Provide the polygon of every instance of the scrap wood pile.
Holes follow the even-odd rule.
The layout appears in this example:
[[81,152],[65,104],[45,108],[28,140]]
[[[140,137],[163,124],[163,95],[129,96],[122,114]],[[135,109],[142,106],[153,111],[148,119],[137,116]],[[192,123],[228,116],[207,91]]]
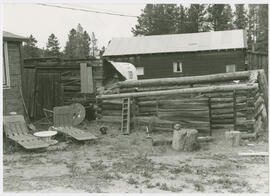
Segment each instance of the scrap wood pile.
[[101,120],[112,122],[121,122],[121,116],[122,98],[131,97],[133,101],[131,115],[140,121],[145,121],[155,115],[158,119],[181,123],[185,127],[198,129],[200,131],[209,132],[214,129],[233,129],[251,133],[261,131],[267,124],[267,97],[268,87],[266,77],[263,70],[254,70],[252,71],[247,71],[188,77],[167,78],[157,79],[138,80],[138,81],[133,80],[120,82],[114,85],[114,93],[100,95],[98,96]]

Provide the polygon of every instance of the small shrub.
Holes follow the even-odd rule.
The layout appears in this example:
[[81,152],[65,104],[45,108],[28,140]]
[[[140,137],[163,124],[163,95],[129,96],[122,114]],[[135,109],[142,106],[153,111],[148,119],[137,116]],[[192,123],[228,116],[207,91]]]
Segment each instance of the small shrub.
[[136,184],[134,185],[138,184],[138,180],[137,182],[136,179],[134,179],[131,175],[128,179],[127,183],[130,184]]
[[168,191],[169,189],[166,183],[163,183],[160,187],[161,190]]

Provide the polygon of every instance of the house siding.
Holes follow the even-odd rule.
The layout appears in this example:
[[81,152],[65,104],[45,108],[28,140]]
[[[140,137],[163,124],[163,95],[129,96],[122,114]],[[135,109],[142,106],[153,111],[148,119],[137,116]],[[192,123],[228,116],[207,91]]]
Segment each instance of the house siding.
[[22,77],[21,72],[21,54],[20,47],[21,43],[19,42],[8,42],[8,55],[9,63],[10,83],[10,87],[8,88],[4,88],[3,91],[3,115],[7,115],[11,112],[16,112],[19,114],[24,114],[24,110],[23,105],[20,89],[22,87],[22,83],[21,81]]
[[[113,57],[109,57],[110,60],[119,61],[129,62],[133,64],[137,67],[144,67],[144,76],[139,76],[139,79],[160,78],[170,77],[185,76],[205,75],[209,74],[222,73],[226,72],[226,65],[235,64],[236,66],[236,71],[242,71],[246,69],[245,60],[245,50],[239,50],[215,51],[196,52],[159,54],[137,55],[131,56]],[[182,62],[183,73],[173,73],[173,62],[178,61]]]

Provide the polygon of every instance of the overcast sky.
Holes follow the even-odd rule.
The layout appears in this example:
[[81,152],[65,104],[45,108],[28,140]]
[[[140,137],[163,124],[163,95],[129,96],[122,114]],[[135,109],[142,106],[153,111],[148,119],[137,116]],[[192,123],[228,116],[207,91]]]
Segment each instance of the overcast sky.
[[[31,4],[5,3],[3,7],[3,30],[27,37],[31,34],[37,39],[39,48],[45,48],[47,40],[50,34],[54,33],[59,40],[62,49],[63,49],[67,40],[69,31],[73,28],[76,28],[77,24],[80,23],[84,29],[91,35],[91,32],[94,32],[98,41],[98,47],[106,46],[112,37],[128,37],[132,36],[131,29],[137,22],[137,17],[124,17],[93,13],[69,10],[51,7],[48,7],[36,4]],[[138,16],[145,5],[143,4],[95,4],[58,4],[57,5],[68,7],[80,8],[93,10],[110,12]]]

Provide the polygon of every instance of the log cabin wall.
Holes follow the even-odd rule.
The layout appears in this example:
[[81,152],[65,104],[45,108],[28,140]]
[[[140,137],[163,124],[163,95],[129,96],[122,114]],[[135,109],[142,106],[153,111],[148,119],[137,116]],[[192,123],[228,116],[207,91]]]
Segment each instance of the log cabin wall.
[[[136,109],[134,110],[135,116],[145,118],[155,116],[161,119],[180,123],[181,124],[186,127],[196,128],[202,133],[210,133],[211,131],[226,130],[232,129],[242,131],[240,132],[256,133],[263,128],[262,124],[267,127],[266,121],[264,120],[267,116],[265,106],[261,106],[264,102],[264,90],[267,86],[267,83],[263,89],[259,83],[260,74],[252,74],[253,72],[246,78],[241,78],[238,83],[242,84],[257,83],[259,87],[255,89],[237,90],[224,91],[220,92],[202,93],[161,96],[151,96],[134,98],[134,104]],[[217,86],[227,84],[234,84],[233,80],[221,82],[217,81],[209,83],[194,84],[190,85],[166,86],[151,86],[145,87],[141,86],[137,88],[133,86],[129,88],[124,85],[119,89],[120,93],[150,91],[187,88],[192,87],[202,87]],[[108,122],[121,122],[121,108],[122,106],[121,99],[115,100],[103,100],[100,104],[102,119]],[[253,73],[257,73],[262,71],[256,71]]]
[[93,84],[95,89],[102,87],[103,77],[102,60],[86,59],[64,60],[56,58],[51,58],[49,59],[31,59],[25,60],[23,72],[24,72],[23,83],[23,91],[24,97],[26,101],[26,105],[29,114],[32,119],[36,120],[44,117],[43,107],[47,109],[52,110],[54,106],[67,105],[74,103],[81,103],[87,107],[90,103],[95,103],[95,91],[91,94],[81,93],[80,63],[86,63],[88,67],[92,67],[93,74]]

